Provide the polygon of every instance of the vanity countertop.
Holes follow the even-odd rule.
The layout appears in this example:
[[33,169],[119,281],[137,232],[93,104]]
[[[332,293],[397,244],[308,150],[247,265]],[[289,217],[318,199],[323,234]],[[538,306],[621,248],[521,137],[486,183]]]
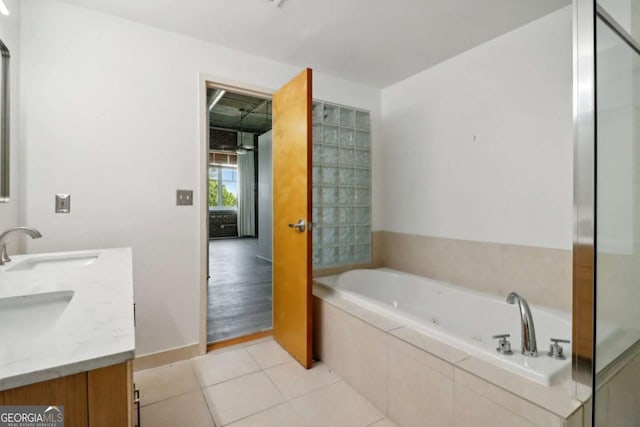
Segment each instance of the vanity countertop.
[[[0,317],[13,309],[13,317],[22,306],[34,311],[12,330],[0,331],[0,391],[124,362],[134,358],[135,342],[132,269],[132,252],[130,248],[119,248],[13,256],[12,261],[0,267]],[[39,321],[40,307],[38,301],[46,300],[47,295],[63,295],[59,299],[45,307]],[[16,334],[23,324],[30,326],[38,321],[47,323],[37,324],[36,332],[25,334]],[[29,298],[35,295],[39,299],[34,305]],[[7,328],[6,324],[0,324],[0,328]]]

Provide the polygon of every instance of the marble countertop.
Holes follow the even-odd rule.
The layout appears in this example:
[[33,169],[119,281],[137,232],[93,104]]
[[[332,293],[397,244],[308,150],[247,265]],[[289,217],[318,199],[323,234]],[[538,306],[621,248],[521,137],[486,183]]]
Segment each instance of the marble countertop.
[[[116,364],[133,359],[135,347],[135,336],[133,302],[132,253],[130,248],[92,250],[13,256],[12,261],[0,267],[0,302],[5,298],[58,291],[73,291],[73,297],[45,334],[35,334],[29,337],[18,336],[0,343],[0,391]],[[28,259],[50,259],[68,256],[75,257],[84,255],[97,257],[85,265],[78,264],[58,265],[43,263],[37,268],[30,270],[11,268]]]

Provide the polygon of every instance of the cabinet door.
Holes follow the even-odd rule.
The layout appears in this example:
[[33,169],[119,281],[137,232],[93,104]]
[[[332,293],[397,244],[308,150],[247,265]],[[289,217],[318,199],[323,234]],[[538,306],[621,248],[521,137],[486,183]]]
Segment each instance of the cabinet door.
[[88,397],[89,419],[89,427],[98,427],[131,426],[132,403],[131,384],[131,369],[128,362],[94,370],[88,372]]
[[65,425],[72,426],[84,427],[88,426],[87,389],[87,373],[81,373],[43,382],[20,387],[0,392],[0,404],[7,405],[41,405],[64,406]]

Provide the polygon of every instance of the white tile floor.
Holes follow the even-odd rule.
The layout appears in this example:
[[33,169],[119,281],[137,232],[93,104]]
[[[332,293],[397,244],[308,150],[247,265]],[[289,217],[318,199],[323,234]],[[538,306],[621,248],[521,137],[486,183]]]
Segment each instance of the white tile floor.
[[368,401],[343,381],[324,364],[318,363],[310,370],[304,369],[272,339],[263,340],[224,349],[190,360],[135,373],[135,382],[141,393],[141,425],[145,427],[209,427],[213,426],[258,427],[395,427],[390,421]]

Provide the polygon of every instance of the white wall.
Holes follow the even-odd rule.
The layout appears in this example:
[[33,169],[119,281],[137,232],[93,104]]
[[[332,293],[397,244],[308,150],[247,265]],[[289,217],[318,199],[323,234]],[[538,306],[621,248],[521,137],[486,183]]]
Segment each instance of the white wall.
[[423,235],[569,249],[572,241],[572,23],[571,8],[567,7],[382,90],[383,143],[378,154],[386,160],[381,166],[380,193],[384,195],[381,225],[384,230]]
[[272,132],[271,130],[258,137],[258,240],[258,256],[268,261],[272,261],[272,231],[273,211],[272,194],[273,190],[272,185]]
[[[199,229],[198,161],[199,145],[198,110],[199,101],[198,72],[275,90],[299,72],[299,68],[253,56],[52,0],[23,1],[22,41],[23,137],[26,159],[26,222],[41,229],[45,237],[38,242],[29,244],[29,251],[40,251],[127,246],[133,247],[135,294],[137,306],[137,355],[149,353],[198,342],[199,334]],[[374,120],[379,121],[381,91],[315,73],[314,97],[372,110]],[[71,215],[57,215],[52,212],[55,192],[71,193]],[[175,207],[175,192],[178,188],[196,190],[194,207]]]
[[[5,2],[10,11],[10,16],[0,15],[0,38],[8,48],[11,56],[9,73],[10,79],[10,145],[11,152],[10,203],[0,203],[0,233],[8,228],[19,225],[19,215],[21,199],[19,176],[20,165],[19,161],[20,145],[19,125],[20,109],[20,96],[19,92],[20,68],[20,0],[9,0]],[[18,239],[14,238],[8,244],[9,253],[16,253]]]

